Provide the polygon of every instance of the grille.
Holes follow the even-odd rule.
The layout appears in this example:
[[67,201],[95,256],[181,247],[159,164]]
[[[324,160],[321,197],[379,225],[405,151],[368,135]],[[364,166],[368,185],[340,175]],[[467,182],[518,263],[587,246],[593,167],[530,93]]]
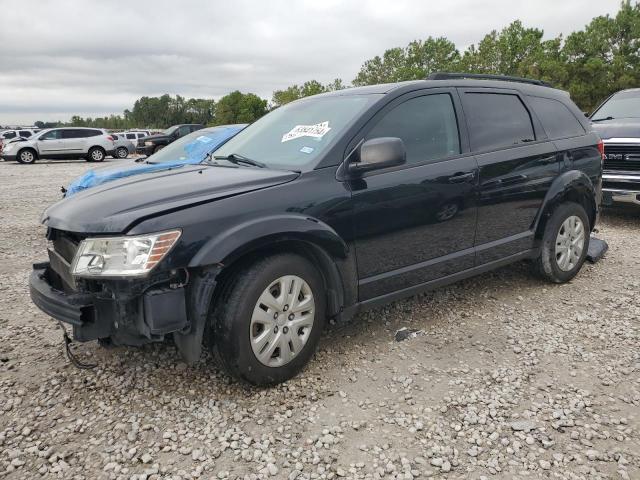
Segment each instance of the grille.
[[605,154],[607,157],[604,161],[604,170],[615,171],[640,171],[640,145],[609,145],[605,144]]
[[52,241],[54,250],[65,259],[68,263],[72,262],[78,247],[79,243],[65,232],[57,231]]

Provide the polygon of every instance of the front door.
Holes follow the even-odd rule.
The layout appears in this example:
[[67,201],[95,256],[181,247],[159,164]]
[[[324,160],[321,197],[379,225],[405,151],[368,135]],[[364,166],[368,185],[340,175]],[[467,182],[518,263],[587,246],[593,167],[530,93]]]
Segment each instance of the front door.
[[444,89],[415,92],[395,100],[372,119],[369,129],[363,138],[396,137],[403,139],[407,152],[407,165],[373,172],[349,183],[353,195],[355,240],[359,282],[359,301],[367,300],[446,276],[475,266],[473,249],[476,220],[476,197],[477,165],[473,155],[462,155],[461,140],[455,107],[457,100],[455,92]]
[[47,158],[47,156],[56,156],[62,154],[62,130],[55,129],[45,133],[38,138],[38,144],[39,156],[42,158]]

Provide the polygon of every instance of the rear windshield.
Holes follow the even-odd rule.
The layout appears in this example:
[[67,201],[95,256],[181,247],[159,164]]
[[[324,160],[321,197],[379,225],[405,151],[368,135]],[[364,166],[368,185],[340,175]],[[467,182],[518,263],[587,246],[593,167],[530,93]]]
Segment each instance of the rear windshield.
[[640,90],[634,90],[636,91],[621,92],[616,94],[607,101],[593,114],[591,119],[595,121],[608,119],[631,118],[640,118]]
[[264,163],[267,167],[298,170],[305,170],[313,168],[322,154],[327,148],[361,112],[367,106],[379,98],[373,95],[340,95],[305,99],[282,106],[266,115],[248,127],[215,151],[215,156],[226,156],[234,154]]

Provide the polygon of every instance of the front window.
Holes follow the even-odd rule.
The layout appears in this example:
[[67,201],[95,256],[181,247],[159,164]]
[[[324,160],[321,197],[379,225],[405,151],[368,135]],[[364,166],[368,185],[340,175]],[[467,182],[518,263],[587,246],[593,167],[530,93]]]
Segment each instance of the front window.
[[375,95],[337,95],[333,96],[306,99],[294,102],[278,108],[263,117],[248,127],[215,151],[215,157],[234,155],[241,156],[264,163],[267,167],[284,169],[303,170],[309,169],[316,165],[321,155],[343,132],[354,120],[364,108],[376,101],[379,97]]
[[39,140],[47,140],[60,139],[62,136],[62,131],[60,130],[47,130],[49,131],[45,131],[40,135]]
[[605,103],[592,115],[591,120],[595,121],[611,119],[630,118],[640,118],[640,90],[635,90],[633,91],[621,92],[613,96]]
[[176,126],[172,126],[174,127],[170,127],[165,130],[164,130],[163,134],[167,136],[170,136],[180,127]]

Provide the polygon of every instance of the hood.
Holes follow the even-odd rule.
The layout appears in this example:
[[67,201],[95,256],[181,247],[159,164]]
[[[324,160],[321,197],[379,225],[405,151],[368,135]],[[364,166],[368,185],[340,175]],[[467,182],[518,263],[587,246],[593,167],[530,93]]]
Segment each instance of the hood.
[[166,140],[170,138],[170,136],[162,134],[155,134],[157,135],[152,135],[141,138],[137,140],[142,142],[147,141],[162,140]]
[[241,167],[237,168],[230,168],[201,165],[188,165],[163,172],[149,173],[121,179],[88,189],[54,204],[43,213],[42,223],[49,227],[79,233],[124,233],[133,225],[144,219],[160,215],[165,212],[183,209],[193,205],[205,203],[285,183],[296,178],[299,173],[277,170]]
[[607,120],[592,123],[593,129],[602,139],[617,138],[640,138],[640,118],[623,118],[619,119]]

